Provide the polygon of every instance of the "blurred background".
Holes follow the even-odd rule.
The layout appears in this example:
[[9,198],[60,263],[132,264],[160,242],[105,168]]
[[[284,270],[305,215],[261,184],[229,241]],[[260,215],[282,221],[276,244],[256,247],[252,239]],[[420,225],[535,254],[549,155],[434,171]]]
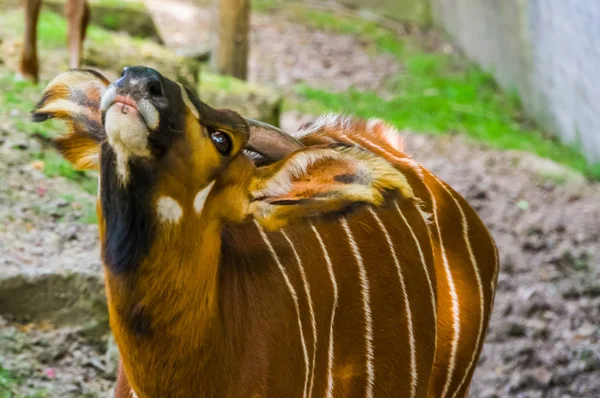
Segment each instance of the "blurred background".
[[[470,392],[471,397],[600,397],[600,72],[600,3],[580,0],[318,0],[92,0],[81,62],[114,80],[125,65],[144,64],[193,88],[204,101],[215,107],[226,107],[290,130],[324,112],[348,112],[364,117],[379,117],[398,127],[405,134],[407,152],[458,190],[474,206],[495,237],[502,259],[494,314]],[[113,386],[118,353],[108,333],[95,213],[96,175],[75,171],[51,149],[50,140],[62,131],[60,123],[35,125],[28,118],[46,83],[69,66],[73,56],[67,47],[68,27],[65,0],[44,0],[37,28],[38,83],[33,83],[31,37],[26,34],[26,16],[19,1],[0,0],[0,397],[104,397]],[[23,71],[22,53],[29,63]]]

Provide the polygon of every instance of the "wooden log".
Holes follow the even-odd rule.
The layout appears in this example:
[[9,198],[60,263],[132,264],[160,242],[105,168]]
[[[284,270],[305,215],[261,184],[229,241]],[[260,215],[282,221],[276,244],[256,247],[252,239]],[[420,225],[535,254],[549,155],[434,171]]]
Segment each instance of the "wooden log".
[[214,69],[221,74],[234,76],[239,79],[246,80],[247,76],[248,50],[249,23],[250,13],[250,0],[219,0],[218,13],[218,22],[219,20],[217,43],[213,60]]

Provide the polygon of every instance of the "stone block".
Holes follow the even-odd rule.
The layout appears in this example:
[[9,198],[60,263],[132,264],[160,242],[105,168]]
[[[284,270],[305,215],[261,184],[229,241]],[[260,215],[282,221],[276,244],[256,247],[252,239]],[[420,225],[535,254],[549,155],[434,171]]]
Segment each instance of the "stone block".
[[0,274],[0,315],[7,316],[19,321],[34,322],[46,321],[58,326],[67,325],[80,326],[86,333],[98,336],[108,332],[108,317],[102,273],[63,271],[54,269],[34,269],[10,275],[6,274]]

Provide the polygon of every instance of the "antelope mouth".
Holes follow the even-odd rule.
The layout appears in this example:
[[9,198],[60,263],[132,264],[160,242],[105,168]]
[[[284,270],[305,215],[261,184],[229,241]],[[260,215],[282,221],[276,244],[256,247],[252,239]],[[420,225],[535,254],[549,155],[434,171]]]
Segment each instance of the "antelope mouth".
[[136,99],[130,93],[118,93],[116,86],[110,86],[102,96],[100,110],[104,116],[104,124],[109,144],[116,149],[122,150],[128,152],[132,155],[144,157],[150,155],[148,139],[151,133],[157,130],[159,123],[159,115],[157,110],[149,100],[144,98]]
[[150,100],[144,98],[136,99],[134,95],[129,93],[119,93],[116,87],[111,85],[102,96],[100,110],[102,113],[106,113],[112,106],[117,105],[121,107],[121,111],[123,114],[127,114],[131,112],[141,118],[143,122],[147,125],[149,131],[153,131],[158,128],[159,120],[159,116],[157,110]]
[[[122,114],[127,114],[131,112],[139,113],[139,109],[135,101],[130,97],[126,96],[118,95],[115,99],[111,106],[119,106]],[[139,116],[142,117],[142,115]]]

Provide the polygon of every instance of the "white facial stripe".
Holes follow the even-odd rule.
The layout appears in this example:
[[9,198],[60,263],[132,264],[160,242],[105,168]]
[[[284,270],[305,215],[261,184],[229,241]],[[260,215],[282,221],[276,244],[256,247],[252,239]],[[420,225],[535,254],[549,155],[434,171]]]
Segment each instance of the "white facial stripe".
[[137,102],[137,106],[139,111],[147,125],[149,129],[153,131],[157,129],[159,125],[159,114],[157,110],[153,104],[147,99],[142,99]]
[[332,263],[325,245],[320,234],[314,225],[311,222],[311,227],[318,241],[327,265],[328,272],[331,280],[333,291],[333,303],[330,323],[329,338],[328,356],[327,387],[326,398],[332,398],[333,396],[334,383],[333,378],[334,348],[334,323],[335,315],[338,304],[338,289]]
[[[310,398],[312,395],[314,380],[314,374],[316,358],[317,344],[317,335],[316,320],[313,302],[311,297],[310,286],[300,257],[293,243],[283,229],[280,231],[290,246],[298,265],[299,270],[301,275],[309,309],[311,318],[311,325],[313,332],[313,348],[312,369],[310,379],[310,385],[308,389],[308,397]],[[306,391],[306,384],[305,389]]]
[[116,89],[116,87],[112,86],[112,85],[108,87],[104,93],[101,98],[100,111],[103,112],[107,111],[110,106],[111,105],[112,105],[115,99],[117,94]]
[[356,242],[352,234],[346,219],[341,219],[341,224],[345,232],[352,250],[353,254],[358,266],[359,276],[361,286],[361,290],[365,320],[365,339],[366,361],[367,378],[366,393],[366,398],[372,398],[375,378],[374,358],[373,335],[372,315],[370,301],[370,286],[363,260]]
[[201,214],[205,204],[207,198],[211,190],[215,183],[214,179],[212,182],[211,182],[205,187],[199,191],[195,197],[194,202],[194,209],[199,216]]
[[[281,272],[293,300],[296,312],[302,348],[305,364],[305,387],[306,387],[309,374],[310,367],[308,353],[304,336],[302,323],[300,313],[299,301],[297,293],[290,280],[285,269],[282,264],[269,239],[264,230],[256,220],[253,221],[256,226],[262,239],[266,245],[271,255]],[[303,397],[306,397],[306,388],[303,393]]]
[[160,220],[167,223],[178,223],[181,219],[183,215],[183,210],[177,201],[172,198],[168,196],[163,196],[158,199],[157,204],[157,213]]
[[200,120],[200,116],[198,111],[196,107],[194,105],[189,97],[187,92],[185,88],[182,84],[178,83],[180,87],[184,104],[188,107],[197,120]]
[[385,237],[396,268],[403,296],[404,304],[406,311],[406,317],[410,351],[410,382],[411,386],[410,395],[411,398],[416,396],[416,392],[418,379],[418,374],[416,354],[416,347],[411,307],[402,270],[391,238],[385,226],[377,214],[372,207],[368,207],[369,210]]

